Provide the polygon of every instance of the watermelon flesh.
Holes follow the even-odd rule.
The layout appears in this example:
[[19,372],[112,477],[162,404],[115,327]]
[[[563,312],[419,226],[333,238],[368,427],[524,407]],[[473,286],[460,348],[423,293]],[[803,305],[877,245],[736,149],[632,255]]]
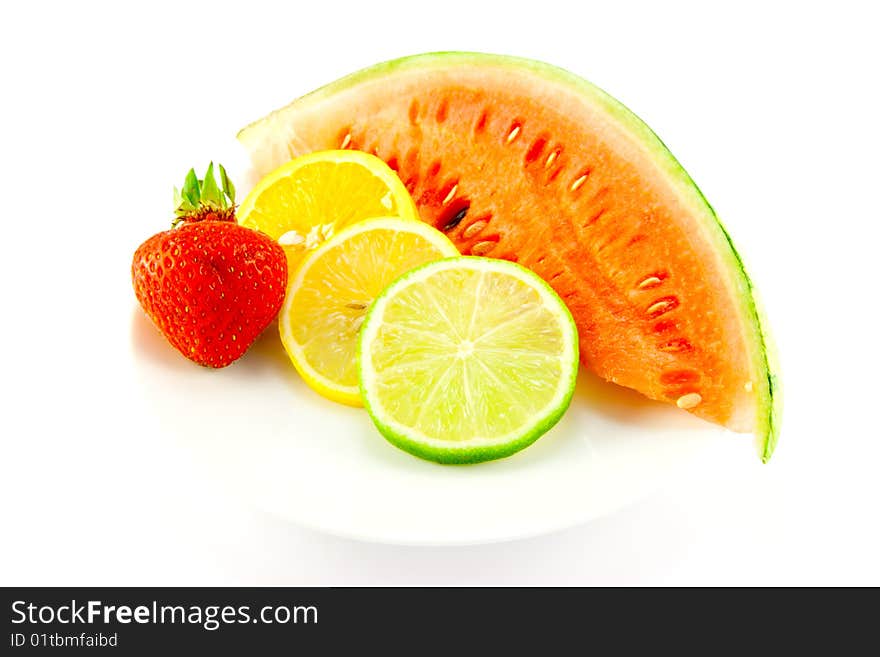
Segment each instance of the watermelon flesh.
[[263,175],[296,156],[317,150],[347,148],[373,152],[396,170],[417,203],[422,220],[447,233],[462,253],[509,259],[530,268],[550,283],[569,307],[578,326],[583,362],[600,376],[739,432],[754,432],[765,461],[777,443],[779,398],[765,333],[748,278],[728,236],[698,188],[653,132],[620,103],[589,83],[558,68],[528,60],[471,53],[439,53],[406,58],[361,71],[299,99],[242,130],[238,138],[249,151],[256,174]]

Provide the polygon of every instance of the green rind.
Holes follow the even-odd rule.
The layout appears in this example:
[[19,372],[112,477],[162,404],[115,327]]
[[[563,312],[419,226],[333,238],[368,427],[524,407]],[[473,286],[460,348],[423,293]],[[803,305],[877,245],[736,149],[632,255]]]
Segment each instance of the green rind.
[[[743,314],[754,334],[754,339],[747,342],[752,349],[752,360],[766,377],[766,385],[759,390],[758,415],[755,432],[762,461],[767,462],[778,444],[782,407],[782,399],[778,365],[765,316],[756,301],[754,287],[727,231],[697,185],[662,141],[645,122],[623,104],[595,85],[563,69],[541,62],[518,57],[472,52],[435,52],[406,57],[381,63],[341,78],[294,101],[297,105],[317,102],[355,85],[409,69],[446,68],[460,64],[501,67],[518,71],[528,70],[546,79],[569,86],[603,109],[629,131],[651,155],[654,162],[660,165],[679,191],[703,219],[703,225],[711,234],[737,286],[737,294],[741,301]],[[258,129],[268,116],[247,126],[238,133],[238,138],[245,144],[249,141],[247,134],[252,128]],[[284,112],[284,107],[270,116]]]
[[766,426],[763,436],[758,435],[762,461],[767,463],[777,447],[781,426],[783,406],[782,382],[779,374],[780,370],[778,352],[774,341],[767,327],[769,326],[760,296],[752,285],[751,280],[743,269],[744,274],[749,284],[752,295],[752,302],[758,321],[761,334],[763,353],[767,367],[768,392],[770,397],[769,408],[766,418]]
[[[357,349],[359,384],[362,402],[378,431],[393,445],[417,457],[442,464],[457,465],[475,464],[507,457],[531,445],[558,423],[570,405],[574,393],[579,365],[579,347],[577,339],[577,328],[569,310],[551,287],[529,270],[515,263],[496,260],[492,263],[526,272],[535,282],[557,299],[573,336],[573,359],[567,397],[556,408],[516,440],[496,445],[459,448],[437,448],[415,441],[384,423],[379,417],[365,390],[363,372],[363,355],[365,336],[377,305],[375,301],[366,314],[358,340]],[[492,260],[488,258],[473,256],[461,256],[453,258],[447,258],[422,265],[404,274],[391,283],[376,300],[377,301],[424,270],[450,260]]]

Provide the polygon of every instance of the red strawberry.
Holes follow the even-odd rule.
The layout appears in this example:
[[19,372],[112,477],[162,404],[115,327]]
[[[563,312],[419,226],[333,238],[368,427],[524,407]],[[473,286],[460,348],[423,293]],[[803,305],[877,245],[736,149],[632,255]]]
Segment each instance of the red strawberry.
[[266,234],[237,225],[234,213],[234,188],[223,167],[219,166],[222,189],[216,184],[211,163],[203,180],[199,180],[191,169],[182,190],[175,189],[176,217],[173,228],[149,238],[135,252],[132,264],[132,281],[138,301],[171,344],[188,358],[202,365],[218,368],[228,365],[240,357],[277,314],[282,304],[287,280],[287,262],[283,249]]

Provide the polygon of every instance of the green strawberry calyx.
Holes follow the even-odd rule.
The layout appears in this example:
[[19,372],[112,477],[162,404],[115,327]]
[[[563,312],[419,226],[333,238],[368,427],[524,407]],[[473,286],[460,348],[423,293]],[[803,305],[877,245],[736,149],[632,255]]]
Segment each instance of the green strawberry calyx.
[[218,163],[220,181],[219,186],[214,174],[214,166],[212,161],[208,167],[203,179],[199,179],[193,168],[187,173],[182,189],[174,188],[175,218],[171,225],[176,226],[182,222],[219,221],[235,221],[235,188],[224,167]]

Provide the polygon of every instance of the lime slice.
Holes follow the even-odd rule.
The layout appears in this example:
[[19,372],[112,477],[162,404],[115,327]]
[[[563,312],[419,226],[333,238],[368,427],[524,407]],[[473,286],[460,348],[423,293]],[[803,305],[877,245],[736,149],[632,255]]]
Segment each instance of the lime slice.
[[406,219],[418,219],[419,215],[409,194],[395,172],[376,156],[361,151],[332,150],[314,152],[289,161],[264,177],[245,198],[237,212],[239,224],[261,231],[278,241],[287,253],[291,271],[308,250],[312,250],[343,228],[362,220],[375,217],[394,216]]
[[358,332],[372,302],[394,279],[424,263],[459,254],[457,249],[443,233],[421,222],[396,218],[378,218],[359,222],[340,232],[307,255],[291,278],[279,317],[279,327],[283,344],[292,362],[308,385],[325,397],[350,405],[361,406],[356,358]]
[[506,261],[476,257],[458,257],[430,263],[398,278],[375,302],[365,320],[359,342],[359,374],[362,400],[378,429],[392,444],[419,457],[443,463],[475,463],[509,456],[534,442],[558,421],[571,401],[578,368],[578,344],[576,328],[567,307],[544,281],[524,267]]

